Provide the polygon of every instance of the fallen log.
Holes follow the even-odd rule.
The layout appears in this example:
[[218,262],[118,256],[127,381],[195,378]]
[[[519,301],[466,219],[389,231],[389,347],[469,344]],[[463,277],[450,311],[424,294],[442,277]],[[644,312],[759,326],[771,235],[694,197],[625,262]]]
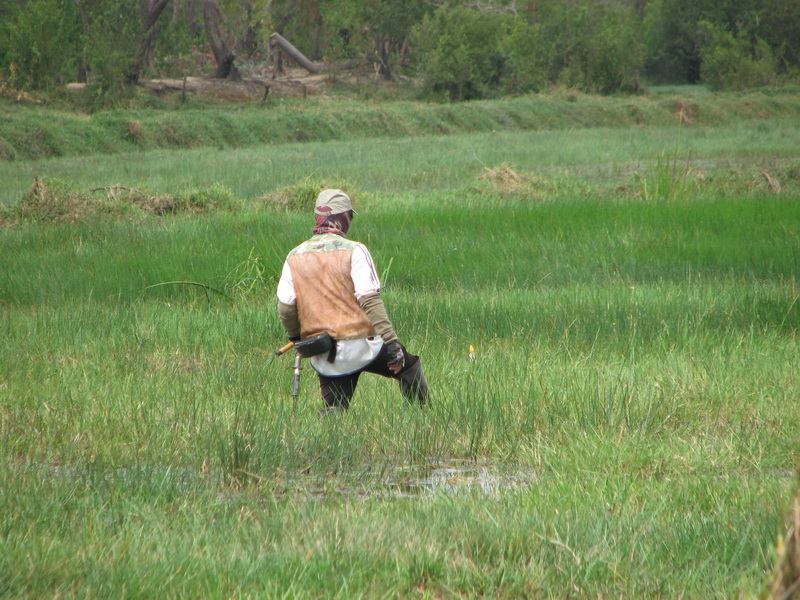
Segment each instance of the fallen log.
[[274,33],[270,35],[270,41],[272,45],[276,45],[280,47],[294,60],[301,66],[308,71],[315,74],[320,72],[324,66],[320,64],[312,62],[307,58],[295,47],[291,43],[278,33]]

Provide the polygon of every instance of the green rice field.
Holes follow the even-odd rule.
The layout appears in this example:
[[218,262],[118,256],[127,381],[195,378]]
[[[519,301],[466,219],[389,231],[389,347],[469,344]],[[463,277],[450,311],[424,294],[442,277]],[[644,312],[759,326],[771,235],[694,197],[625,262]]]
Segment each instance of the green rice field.
[[[800,426],[800,115],[783,114],[696,124],[676,119],[646,124],[601,122],[559,127],[410,131],[298,141],[86,152],[0,161],[0,598],[758,598],[767,590],[790,501],[797,492]],[[285,254],[311,234],[313,195],[327,185],[348,190],[358,212],[349,236],[370,246],[385,288],[382,296],[402,342],[423,360],[432,396],[426,408],[407,405],[394,382],[365,374],[348,413],[320,419],[316,375],[304,364],[299,399],[291,398],[293,355],[273,356],[286,341],[275,310],[275,290]]]

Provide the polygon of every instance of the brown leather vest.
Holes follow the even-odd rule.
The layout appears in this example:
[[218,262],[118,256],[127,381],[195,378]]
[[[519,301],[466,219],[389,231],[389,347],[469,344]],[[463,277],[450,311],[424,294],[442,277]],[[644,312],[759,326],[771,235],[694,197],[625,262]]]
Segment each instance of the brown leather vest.
[[374,336],[375,332],[366,314],[355,297],[354,285],[351,276],[351,261],[354,242],[333,234],[316,235],[290,252],[287,260],[292,273],[303,340],[326,331],[335,339],[356,339]]

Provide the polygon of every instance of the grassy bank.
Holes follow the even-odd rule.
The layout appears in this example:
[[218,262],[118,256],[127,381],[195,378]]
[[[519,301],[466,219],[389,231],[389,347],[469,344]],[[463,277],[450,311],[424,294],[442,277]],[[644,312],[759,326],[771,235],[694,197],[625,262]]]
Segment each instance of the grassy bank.
[[117,110],[87,115],[40,107],[23,106],[0,99],[0,162],[51,157],[131,152],[145,150],[206,147],[220,149],[298,142],[360,139],[377,136],[390,138],[500,131],[577,129],[589,127],[650,126],[663,127],[680,121],[700,125],[725,125],[753,119],[778,118],[797,118],[800,113],[800,98],[794,90],[730,94],[666,95],[657,94],[637,97],[597,97],[568,92],[546,95],[448,105],[407,102],[366,103],[340,99],[313,98],[307,101],[273,101],[224,107],[186,108],[182,110]]

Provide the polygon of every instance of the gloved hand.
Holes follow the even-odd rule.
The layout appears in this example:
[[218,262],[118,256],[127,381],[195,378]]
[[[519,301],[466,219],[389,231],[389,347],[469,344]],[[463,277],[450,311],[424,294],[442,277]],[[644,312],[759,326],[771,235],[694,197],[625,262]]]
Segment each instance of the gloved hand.
[[390,359],[387,365],[392,372],[396,374],[400,372],[404,365],[404,353],[399,341],[395,339],[387,343],[386,346]]

